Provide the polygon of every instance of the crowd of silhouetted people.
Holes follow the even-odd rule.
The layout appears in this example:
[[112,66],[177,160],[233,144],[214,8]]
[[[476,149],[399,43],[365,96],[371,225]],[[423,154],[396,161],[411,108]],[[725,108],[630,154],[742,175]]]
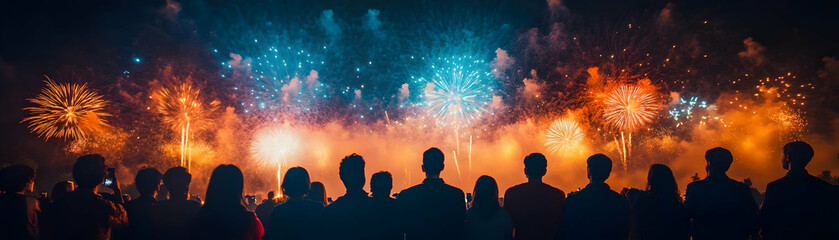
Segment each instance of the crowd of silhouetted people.
[[[235,165],[220,165],[212,172],[203,201],[190,196],[189,187],[192,176],[185,167],[174,167],[162,173],[150,167],[136,172],[135,184],[140,196],[126,202],[116,178],[110,178],[104,157],[96,154],[79,157],[72,169],[73,182],[66,181],[56,184],[49,196],[34,197],[25,194],[32,191],[36,172],[33,168],[23,165],[13,165],[0,170],[0,239],[223,239],[227,240],[334,239],[404,239],[415,240],[480,239],[551,239],[698,239],[839,239],[839,191],[837,187],[809,174],[805,168],[814,156],[813,148],[805,142],[790,142],[783,147],[782,167],[788,171],[786,175],[768,184],[762,202],[756,202],[750,187],[725,175],[734,160],[731,151],[717,147],[705,152],[707,177],[688,184],[682,193],[671,169],[662,163],[650,166],[645,189],[626,189],[616,193],[606,182],[612,170],[612,160],[603,154],[592,155],[586,160],[589,185],[569,194],[542,181],[548,162],[541,153],[528,154],[522,161],[527,182],[509,188],[501,196],[495,178],[485,175],[478,178],[469,197],[459,188],[446,184],[439,174],[444,170],[444,153],[435,147],[423,152],[421,166],[426,178],[419,184],[395,194],[391,194],[393,178],[389,172],[376,172],[370,179],[370,193],[366,192],[365,161],[361,155],[352,154],[341,159],[339,175],[347,193],[331,202],[322,183],[312,182],[306,169],[298,167],[288,169],[281,182],[282,199],[271,192],[259,205],[253,196],[243,196],[244,173]],[[103,185],[111,189],[114,194],[100,194],[97,189]],[[160,199],[161,181],[168,193]]]

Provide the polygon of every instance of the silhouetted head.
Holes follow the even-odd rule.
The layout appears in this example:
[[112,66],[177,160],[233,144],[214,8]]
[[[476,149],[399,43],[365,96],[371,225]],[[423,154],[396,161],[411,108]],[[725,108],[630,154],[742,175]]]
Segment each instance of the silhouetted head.
[[390,195],[392,188],[392,176],[389,172],[385,171],[381,171],[376,173],[372,175],[371,180],[371,192],[374,197],[387,197]]
[[423,153],[423,161],[422,170],[428,175],[439,175],[444,168],[444,155],[442,151],[436,147],[432,147]]
[[20,164],[7,167],[0,170],[0,191],[11,193],[19,192],[32,191],[35,175],[36,173],[34,169],[25,165]]
[[234,165],[218,165],[212,173],[207,188],[205,202],[204,206],[211,208],[216,208],[243,207],[242,193],[243,191],[243,175],[240,169]]
[[709,150],[705,152],[706,166],[706,171],[710,174],[722,174],[726,172],[730,167],[733,161],[733,157],[730,151],[724,148],[718,147]]
[[483,175],[477,179],[473,193],[473,199],[470,207],[480,218],[488,218],[500,208],[500,205],[498,199],[498,187],[495,179],[487,175]]
[[612,162],[610,158],[603,154],[597,154],[590,156],[587,160],[587,173],[588,177],[592,183],[600,183],[604,182],[610,175],[612,167]]
[[191,180],[191,175],[186,168],[182,167],[174,167],[167,170],[163,175],[163,180],[164,184],[170,195],[177,194],[186,195],[189,191],[189,187]]
[[525,157],[524,162],[525,167],[524,171],[528,179],[535,180],[540,180],[546,173],[547,169],[547,161],[544,155],[540,153],[532,153]]
[[58,201],[66,198],[67,195],[74,190],[74,187],[73,182],[69,181],[64,181],[56,183],[52,189],[50,199],[51,197],[51,201]]
[[667,196],[677,200],[677,201],[681,201],[677,183],[673,174],[671,170],[668,166],[661,164],[654,164],[650,167],[647,179],[647,189],[651,194]]
[[154,197],[159,189],[161,178],[161,173],[157,170],[153,168],[146,168],[139,171],[135,177],[135,184],[137,189],[141,195],[146,195]]
[[247,204],[250,205],[255,204],[255,196],[246,196]]
[[300,198],[309,193],[310,187],[311,186],[309,174],[308,174],[307,170],[301,167],[293,167],[288,170],[285,175],[282,182],[281,187],[283,194],[284,194],[292,198]]
[[310,200],[318,202],[324,205],[326,205],[328,201],[327,200],[327,195],[325,187],[323,183],[315,181],[317,182],[311,182],[311,189],[307,197]]
[[339,174],[340,178],[347,190],[358,190],[362,189],[366,182],[365,177],[364,166],[365,168],[365,162],[362,156],[361,156],[354,153],[347,156],[342,159],[339,168]]
[[94,188],[103,183],[107,173],[107,168],[104,157],[98,154],[90,154],[79,157],[73,167],[72,173],[75,183],[81,188]]
[[267,199],[269,200],[273,200],[275,197],[275,192],[273,191],[269,191],[267,194]]
[[783,166],[785,170],[798,169],[804,169],[806,166],[812,159],[814,155],[814,150],[810,145],[805,142],[801,141],[794,141],[786,144],[783,148],[784,155],[782,161]]

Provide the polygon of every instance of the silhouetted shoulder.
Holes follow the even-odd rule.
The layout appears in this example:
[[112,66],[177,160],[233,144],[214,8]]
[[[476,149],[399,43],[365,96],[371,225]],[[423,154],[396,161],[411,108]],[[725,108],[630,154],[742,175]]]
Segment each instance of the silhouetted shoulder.
[[464,192],[460,189],[456,187],[446,184],[444,184],[444,189],[449,192],[455,194],[459,194],[460,196],[464,196]]

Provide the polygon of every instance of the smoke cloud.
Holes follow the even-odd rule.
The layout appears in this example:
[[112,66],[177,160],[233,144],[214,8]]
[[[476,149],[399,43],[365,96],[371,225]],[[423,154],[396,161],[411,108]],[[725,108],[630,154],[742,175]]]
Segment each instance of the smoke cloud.
[[766,58],[764,54],[766,49],[763,45],[753,40],[753,38],[749,37],[744,40],[744,46],[747,48],[737,54],[740,58],[744,60],[752,63],[756,66],[760,66],[766,62]]
[[337,39],[341,37],[342,31],[339,26],[336,22],[333,16],[334,16],[333,10],[329,9],[330,10],[324,10],[321,15],[319,19],[319,23],[327,35],[333,40]]

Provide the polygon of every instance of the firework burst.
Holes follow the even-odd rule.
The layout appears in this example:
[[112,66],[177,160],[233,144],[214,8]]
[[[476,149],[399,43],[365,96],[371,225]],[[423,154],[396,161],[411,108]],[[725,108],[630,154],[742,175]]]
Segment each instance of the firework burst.
[[427,107],[428,113],[436,119],[438,125],[452,125],[458,127],[467,125],[481,118],[491,99],[492,88],[486,83],[493,78],[492,73],[486,69],[488,65],[483,60],[477,60],[470,56],[454,58],[440,58],[440,64],[432,64],[433,76],[430,80],[422,78],[416,82],[425,83],[424,101],[420,104]]
[[156,92],[157,98],[157,112],[161,115],[164,122],[176,131],[180,131],[181,135],[181,166],[185,166],[189,168],[191,159],[190,142],[194,129],[202,129],[208,127],[211,120],[211,114],[218,108],[219,102],[214,100],[208,104],[204,104],[200,98],[200,90],[194,88],[189,84],[185,83],[172,88],[162,88]]
[[250,149],[253,156],[264,164],[277,166],[277,170],[278,190],[281,183],[281,178],[282,170],[287,164],[287,160],[300,146],[300,141],[298,136],[289,126],[278,126],[276,127],[268,127],[257,132],[251,144]]
[[659,109],[659,105],[658,100],[654,92],[643,88],[639,86],[627,85],[620,85],[609,93],[604,101],[605,107],[603,116],[607,123],[620,131],[620,141],[616,136],[615,141],[620,146],[618,147],[625,170],[628,166],[627,162],[632,150],[632,133],[641,127],[653,121],[657,114]]
[[584,134],[577,121],[570,117],[564,117],[554,121],[546,131],[545,136],[545,145],[550,152],[554,154],[564,154],[578,149],[584,138]]
[[27,100],[38,106],[23,108],[31,113],[29,117],[24,118],[23,122],[27,122],[30,130],[46,140],[53,137],[80,139],[86,138],[89,132],[108,125],[103,117],[111,116],[104,109],[107,103],[100,94],[88,88],[87,84],[58,84],[46,76],[45,86],[37,97]]
[[659,104],[654,92],[650,91],[638,86],[625,85],[621,85],[608,94],[604,102],[606,106],[603,116],[610,125],[624,132],[631,132],[651,122],[656,116],[659,109]]

